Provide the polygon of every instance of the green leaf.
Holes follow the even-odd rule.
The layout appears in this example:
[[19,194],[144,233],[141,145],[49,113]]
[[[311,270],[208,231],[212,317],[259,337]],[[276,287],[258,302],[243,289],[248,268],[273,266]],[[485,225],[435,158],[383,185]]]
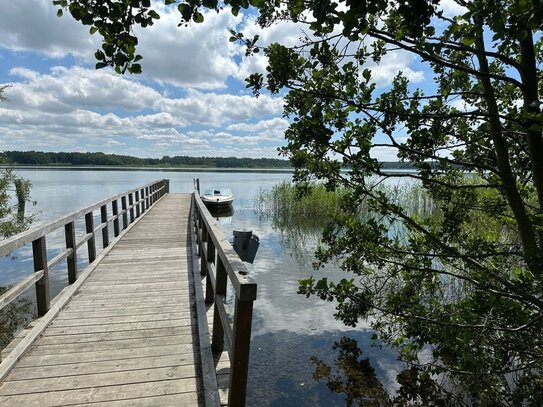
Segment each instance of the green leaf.
[[58,10],[57,11],[57,17],[62,17],[63,15],[63,11],[64,10],[60,9]]
[[95,34],[99,29],[97,29],[99,28],[94,26],[92,27],[91,27],[89,31],[91,35]]
[[462,44],[466,46],[470,46],[474,44],[475,40],[475,37],[467,35],[463,38],[462,39]]
[[204,18],[203,14],[199,12],[195,12],[193,16],[193,21],[197,23],[202,23],[204,22]]

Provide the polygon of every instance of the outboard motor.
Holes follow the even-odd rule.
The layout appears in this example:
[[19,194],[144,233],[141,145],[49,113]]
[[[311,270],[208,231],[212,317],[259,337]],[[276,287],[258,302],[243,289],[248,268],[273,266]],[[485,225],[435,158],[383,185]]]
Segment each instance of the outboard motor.
[[259,240],[258,236],[254,235],[251,230],[243,229],[233,231],[234,239],[232,245],[234,249],[242,261],[247,262],[253,264],[259,245]]

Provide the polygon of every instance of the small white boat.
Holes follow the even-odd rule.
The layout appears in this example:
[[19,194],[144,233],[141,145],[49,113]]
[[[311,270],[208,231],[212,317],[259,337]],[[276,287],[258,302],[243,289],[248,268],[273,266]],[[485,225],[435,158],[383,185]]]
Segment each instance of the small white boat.
[[207,189],[201,197],[204,204],[210,209],[227,208],[231,206],[233,201],[234,197],[230,189],[224,188],[208,190]]

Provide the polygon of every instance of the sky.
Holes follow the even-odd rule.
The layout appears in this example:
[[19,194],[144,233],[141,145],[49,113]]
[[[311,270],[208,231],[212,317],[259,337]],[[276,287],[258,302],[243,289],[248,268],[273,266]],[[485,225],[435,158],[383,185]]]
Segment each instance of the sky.
[[[257,98],[245,86],[244,79],[253,72],[265,72],[266,60],[262,54],[247,58],[241,45],[229,42],[229,27],[250,35],[260,34],[262,46],[276,41],[290,46],[297,43],[302,34],[300,27],[290,23],[282,23],[263,30],[256,26],[253,15],[246,12],[235,17],[226,9],[218,13],[212,11],[205,13],[205,23],[178,27],[179,16],[175,7],[155,6],[161,17],[151,28],[136,30],[139,41],[138,53],[142,55],[143,75],[119,75],[108,69],[95,70],[94,52],[100,47],[100,36],[89,34],[89,28],[75,21],[66,12],[63,18],[56,17],[57,9],[50,0],[5,0],[0,7],[0,84],[11,84],[5,93],[9,101],[0,105],[0,150],[43,151],[100,152],[159,158],[165,155],[280,158],[276,149],[285,144],[283,135],[289,120],[283,118],[283,97],[264,94]],[[396,52],[372,70],[379,87],[385,87],[401,68],[414,83],[423,83],[428,75],[413,56]],[[385,150],[374,152],[382,160],[395,160],[394,152]]]

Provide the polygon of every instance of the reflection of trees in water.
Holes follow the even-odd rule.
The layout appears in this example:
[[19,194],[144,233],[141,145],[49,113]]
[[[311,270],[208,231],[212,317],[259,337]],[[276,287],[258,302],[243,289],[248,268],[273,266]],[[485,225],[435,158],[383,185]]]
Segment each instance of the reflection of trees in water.
[[[0,349],[4,348],[12,341],[19,330],[27,325],[32,321],[34,316],[32,302],[26,298],[20,298],[15,300],[2,309],[0,311]],[[8,286],[9,287],[0,287],[0,295],[1,295],[12,287]]]
[[394,394],[389,394],[377,376],[368,358],[363,358],[363,352],[358,345],[357,341],[348,337],[343,337],[332,346],[337,353],[333,365],[327,363],[316,357],[312,357],[311,360],[315,366],[314,379],[318,381],[326,381],[327,386],[332,392],[344,395],[346,406],[386,407],[393,406],[473,406],[470,400],[461,395],[450,392],[446,389],[446,382],[439,384],[436,379],[417,366],[410,366],[398,373],[396,377],[399,387],[398,391]]

